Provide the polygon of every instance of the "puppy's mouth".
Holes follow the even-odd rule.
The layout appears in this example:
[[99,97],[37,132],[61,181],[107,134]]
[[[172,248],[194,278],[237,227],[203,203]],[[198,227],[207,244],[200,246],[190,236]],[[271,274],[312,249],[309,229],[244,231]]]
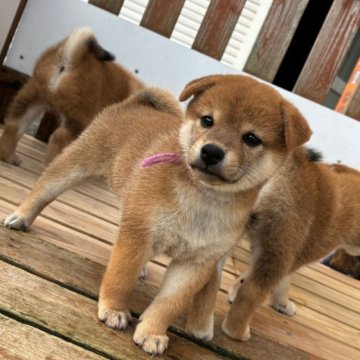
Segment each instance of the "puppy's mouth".
[[228,183],[232,183],[235,181],[229,181],[231,180],[227,179],[220,174],[216,172],[213,171],[207,167],[201,167],[195,164],[191,164],[190,166],[192,170],[198,171],[199,172],[211,178],[212,179],[220,180],[221,182]]

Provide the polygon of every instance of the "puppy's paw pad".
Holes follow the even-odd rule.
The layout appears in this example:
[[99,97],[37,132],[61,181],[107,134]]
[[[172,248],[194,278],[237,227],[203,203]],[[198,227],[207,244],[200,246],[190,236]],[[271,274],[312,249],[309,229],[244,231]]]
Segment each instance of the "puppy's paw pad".
[[134,335],[133,340],[137,346],[141,347],[144,351],[152,355],[161,355],[167,348],[169,339],[167,335],[161,335],[145,334],[144,332],[136,330]]
[[15,213],[13,213],[4,219],[3,224],[4,222],[5,227],[9,227],[7,228],[23,231],[27,231],[29,225],[24,218],[19,215]]
[[287,301],[281,302],[275,303],[277,304],[272,304],[272,307],[277,311],[283,314],[290,316],[294,316],[296,313],[296,306],[292,301],[288,300]]
[[132,318],[130,313],[126,310],[127,311],[118,311],[99,307],[98,316],[99,320],[103,322],[108,326],[114,329],[121,330],[125,330],[128,326],[128,324],[132,322]]

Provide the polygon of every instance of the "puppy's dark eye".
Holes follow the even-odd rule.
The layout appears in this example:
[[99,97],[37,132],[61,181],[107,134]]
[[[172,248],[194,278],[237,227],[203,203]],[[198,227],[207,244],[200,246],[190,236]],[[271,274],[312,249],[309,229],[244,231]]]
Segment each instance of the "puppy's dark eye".
[[212,116],[202,116],[200,120],[201,120],[201,123],[202,127],[207,128],[209,128],[213,126],[214,122]]
[[251,133],[247,133],[242,136],[243,140],[248,146],[255,147],[261,144],[262,143],[261,139],[258,138],[255,134]]

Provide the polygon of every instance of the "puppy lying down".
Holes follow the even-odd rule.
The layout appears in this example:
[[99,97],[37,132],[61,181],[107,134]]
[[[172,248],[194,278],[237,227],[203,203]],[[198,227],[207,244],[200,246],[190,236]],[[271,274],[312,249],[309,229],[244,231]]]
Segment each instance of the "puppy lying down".
[[181,102],[192,97],[184,116],[175,98],[165,91],[158,89],[144,89],[124,102],[108,107],[102,111],[84,132],[52,162],[34,186],[30,194],[14,213],[5,219],[5,225],[12,229],[26,230],[45,206],[71,186],[93,175],[102,175],[108,179],[123,204],[118,237],[100,291],[98,316],[106,325],[120,330],[126,329],[131,319],[128,303],[138,275],[145,263],[158,254],[166,254],[172,258],[159,293],[142,315],[133,338],[135,343],[151,354],[161,354],[168,346],[167,328],[193,300],[187,329],[199,337],[212,338],[212,314],[207,314],[200,325],[192,320],[192,315],[200,311],[196,298],[206,292],[210,279],[216,278],[216,263],[233,247],[240,237],[262,186],[280,167],[294,150],[309,139],[311,132],[301,114],[274,89],[249,77],[234,75],[214,75],[194,80],[187,85],[180,95]]

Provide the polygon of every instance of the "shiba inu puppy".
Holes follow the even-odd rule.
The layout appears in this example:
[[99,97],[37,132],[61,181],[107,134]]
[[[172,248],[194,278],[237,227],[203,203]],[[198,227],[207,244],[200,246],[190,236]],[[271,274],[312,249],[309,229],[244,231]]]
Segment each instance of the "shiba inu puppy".
[[76,30],[67,38],[58,44],[46,50],[41,56],[37,62],[32,76],[14,98],[8,110],[3,133],[0,142],[0,160],[18,166],[19,160],[15,153],[17,143],[29,125],[47,110],[54,112],[60,118],[60,125],[51,136],[44,163],[49,163],[59,152],[79,135],[90,123],[96,114],[106,106],[123,100],[143,86],[132,74],[113,61],[115,57],[99,45],[92,31],[86,27]]
[[249,269],[235,284],[229,294],[229,299],[233,304],[223,324],[223,331],[234,339],[246,340],[250,337],[249,322],[253,313],[273,290],[272,305],[277,311],[293,316],[296,311],[295,304],[288,299],[289,275],[303,265],[319,260],[336,248],[344,250],[351,255],[360,256],[360,172],[347,166],[338,164],[330,165],[319,162],[316,154],[300,146],[287,159],[281,168],[262,189],[249,222],[247,234],[252,246],[252,257]]
[[161,89],[144,89],[122,103],[111,106],[102,111],[85,131],[51,163],[35,185],[31,193],[15,212],[5,219],[5,225],[12,229],[26,230],[45,206],[72,185],[92,175],[106,176],[120,199],[122,212],[118,237],[100,291],[98,316],[109,326],[118,329],[125,329],[131,320],[128,304],[138,274],[148,260],[158,254],[166,254],[172,258],[159,294],[141,316],[134,335],[134,342],[150,354],[161,354],[168,346],[167,328],[189,304],[191,300],[208,282],[215,270],[217,261],[234,246],[243,230],[261,187],[279,168],[294,149],[309,139],[311,132],[301,114],[274,89],[249,77],[236,75],[214,75],[195,80],[186,86],[179,97],[182,102],[192,97],[184,116],[175,98]]

